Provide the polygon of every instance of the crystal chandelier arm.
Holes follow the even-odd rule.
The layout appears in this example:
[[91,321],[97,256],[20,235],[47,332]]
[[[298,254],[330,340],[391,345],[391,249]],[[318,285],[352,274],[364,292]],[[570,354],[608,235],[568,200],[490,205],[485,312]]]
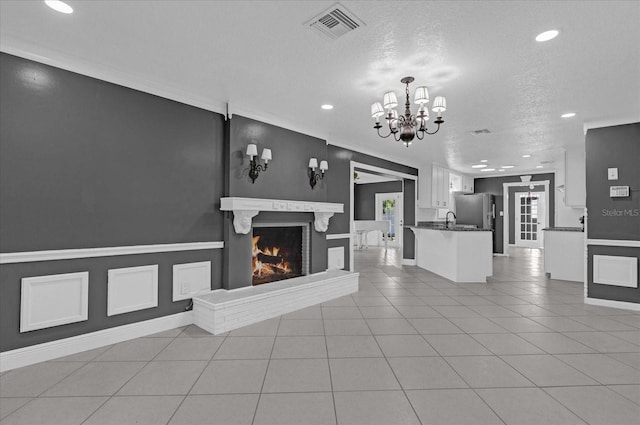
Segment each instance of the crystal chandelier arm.
[[378,132],[379,137],[383,138],[387,138],[393,134],[393,132],[391,131],[385,136],[380,133],[380,128],[382,128],[382,126],[380,125],[374,126],[375,129],[377,129],[377,134]]
[[425,130],[423,132],[429,135],[433,135],[437,133],[438,132],[440,127],[440,123],[437,123],[437,129],[433,132],[429,132],[425,127]]

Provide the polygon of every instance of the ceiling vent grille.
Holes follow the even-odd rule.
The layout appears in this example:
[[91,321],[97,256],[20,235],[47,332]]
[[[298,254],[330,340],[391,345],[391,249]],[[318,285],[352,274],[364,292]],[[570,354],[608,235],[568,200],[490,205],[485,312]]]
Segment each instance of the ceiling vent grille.
[[470,134],[475,136],[485,134],[489,134],[491,133],[490,130],[486,129],[478,129],[480,130],[475,130],[470,132]]
[[303,24],[304,25],[325,38],[333,40],[338,38],[360,27],[366,25],[361,20],[339,3],[336,3],[332,6]]

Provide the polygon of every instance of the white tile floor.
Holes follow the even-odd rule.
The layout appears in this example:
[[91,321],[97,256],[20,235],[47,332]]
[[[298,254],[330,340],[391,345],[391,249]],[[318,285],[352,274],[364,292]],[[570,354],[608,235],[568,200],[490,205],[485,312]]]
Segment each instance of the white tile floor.
[[356,268],[361,274],[359,293],[218,336],[211,335],[193,326],[147,337],[4,373],[0,378],[0,424],[86,424],[212,424],[295,425],[526,424],[597,424],[616,425],[640,423],[640,313],[584,305],[582,284],[545,279],[540,251],[521,249],[512,258],[494,258],[494,277],[486,284],[455,284],[415,267],[400,267],[397,251],[371,248],[356,253]]

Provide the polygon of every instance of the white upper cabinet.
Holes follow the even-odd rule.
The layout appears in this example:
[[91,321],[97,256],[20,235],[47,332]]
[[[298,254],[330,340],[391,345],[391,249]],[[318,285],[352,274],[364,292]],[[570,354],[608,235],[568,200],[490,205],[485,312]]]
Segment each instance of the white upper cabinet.
[[456,192],[473,193],[473,178],[465,175],[450,172],[449,170],[434,164],[429,164],[419,169],[418,196],[418,208],[434,208],[449,209],[453,208],[451,191]]
[[[572,207],[584,207],[586,203],[586,163],[584,145],[580,145],[582,146],[566,150],[565,155],[565,205]],[[611,182],[612,186],[617,183]]]

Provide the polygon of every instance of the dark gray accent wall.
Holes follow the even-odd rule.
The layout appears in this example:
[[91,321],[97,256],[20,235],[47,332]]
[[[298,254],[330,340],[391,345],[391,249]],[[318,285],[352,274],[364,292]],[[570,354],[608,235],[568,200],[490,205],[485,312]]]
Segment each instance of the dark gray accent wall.
[[9,252],[222,240],[222,215],[219,211],[219,198],[223,191],[222,168],[225,161],[222,154],[223,116],[204,110],[3,53],[0,58],[0,200],[0,252]]
[[[416,224],[415,214],[416,190],[416,181],[409,179],[403,179],[404,189],[404,225],[407,226]],[[403,235],[403,259],[415,259],[415,234],[409,228],[404,228]]]
[[[508,183],[521,182],[520,176],[507,176],[484,178],[474,178],[474,193],[489,193],[495,195],[496,215],[494,237],[495,253],[504,253],[504,237],[503,232],[504,227],[503,217],[499,215],[499,211],[504,211],[503,184]],[[555,224],[555,174],[551,173],[532,174],[528,173],[525,175],[532,175],[531,182],[549,180],[549,204],[550,215],[548,225],[552,228]],[[514,232],[510,230],[510,244],[511,242],[511,236]]]
[[[221,115],[120,86],[10,55],[0,53],[0,251],[4,253],[31,251],[173,243],[220,241],[223,237],[223,215],[218,209],[224,186],[224,120]],[[200,261],[212,261],[212,289],[221,288],[222,250],[203,250],[0,265],[0,350],[5,351],[130,323],[156,318],[184,311],[190,301],[172,302],[172,265]],[[89,317],[86,321],[19,334],[21,278],[89,270]],[[159,264],[158,307],[107,317],[107,271],[112,268]]]
[[[313,190],[309,184],[308,169],[309,158],[315,157],[319,161],[327,159],[327,146],[324,140],[290,130],[237,115],[234,115],[230,122],[229,175],[229,191],[227,196],[275,199],[286,199],[325,202],[327,198],[327,181],[321,179]],[[253,185],[248,175],[249,159],[246,155],[247,144],[256,143],[258,147],[258,154],[261,155],[264,148],[272,149],[273,160],[269,162],[267,171],[261,173]],[[328,174],[332,173],[332,165],[330,161]]]
[[[615,241],[640,241],[640,122],[631,124],[587,130],[586,139],[586,181],[587,239],[603,239]],[[601,246],[589,245],[587,250],[588,254],[587,277],[587,291],[589,297],[617,301],[640,303],[640,289],[598,284],[593,282],[593,255],[606,255],[636,258],[640,274],[640,248],[634,247]],[[609,186],[630,186],[630,196],[623,198],[610,198],[609,193]],[[608,180],[608,168],[618,168],[618,180]]]
[[364,184],[358,184],[354,185],[354,220],[375,220],[375,197],[376,193],[395,193],[403,191],[403,182],[400,180],[396,181]]
[[[329,159],[330,171],[327,176],[328,194],[328,201],[344,203],[345,209],[345,214],[335,215],[331,220],[328,233],[350,233],[350,219],[349,215],[350,197],[350,188],[348,183],[350,179],[350,161],[353,161],[412,175],[418,176],[417,169],[344,148],[328,144],[327,150]],[[405,215],[405,223],[415,223],[415,208],[409,210],[407,206],[407,198],[415,199],[415,185],[409,188],[405,187]],[[413,253],[415,241],[413,233],[405,234],[403,246],[403,255],[408,259],[414,259]]]
[[[632,124],[587,130],[586,139],[586,179],[587,191],[586,204],[588,211],[588,239],[640,240],[640,123]],[[609,193],[609,186],[630,186],[631,192],[629,197],[621,198],[610,198]],[[618,168],[618,180],[608,180],[607,168]]]
[[[222,249],[175,252],[53,261],[10,264],[0,265],[0,352],[7,351],[118,326],[156,318],[185,311],[191,300],[172,302],[172,268],[174,264],[207,261],[212,261],[212,289],[221,289],[220,266],[222,262]],[[89,271],[88,320],[24,333],[20,333],[20,311],[21,279],[25,277],[80,272]],[[108,269],[142,266],[158,264],[158,307],[107,317],[107,293]]]
[[[313,190],[309,184],[308,169],[309,158],[314,157],[319,161],[327,159],[327,146],[324,140],[241,116],[235,115],[229,120],[227,137],[228,141],[226,177],[228,184],[228,190],[224,196],[237,197],[248,197],[323,202],[327,202],[327,178],[318,181]],[[227,290],[251,285],[251,233],[244,235],[236,233],[233,227],[233,212],[227,212],[224,216],[224,233],[225,237],[223,285]],[[327,266],[327,248],[325,233],[317,232],[311,224],[310,273],[325,271]],[[272,150],[273,159],[269,162],[267,170],[260,173],[254,184],[248,176],[249,159],[246,155],[246,148],[249,143],[257,143],[259,157],[265,147]],[[282,222],[291,221],[312,223],[314,218],[313,213],[287,213],[261,212],[253,218],[253,222]],[[328,175],[334,171],[330,161]]]

